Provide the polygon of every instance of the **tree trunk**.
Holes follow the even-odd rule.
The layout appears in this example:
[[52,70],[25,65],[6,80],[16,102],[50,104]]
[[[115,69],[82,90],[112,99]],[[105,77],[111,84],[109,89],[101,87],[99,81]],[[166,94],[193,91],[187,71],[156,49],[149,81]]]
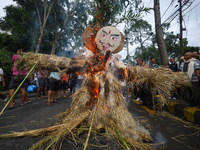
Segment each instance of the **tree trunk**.
[[168,63],[169,62],[168,60],[168,56],[164,40],[163,35],[161,23],[160,12],[160,5],[159,0],[154,0],[154,8],[155,22],[156,38],[159,51],[161,59],[162,66],[163,65],[164,65]]
[[52,2],[47,14],[46,15],[47,1],[45,0],[44,3],[44,16],[42,30],[41,27],[41,17],[40,16],[38,7],[36,2],[34,1],[35,2],[35,6],[38,14],[40,25],[40,30],[41,34],[38,40],[38,42],[35,52],[38,53],[39,53],[42,40],[46,24],[48,18],[52,8],[55,1],[56,0],[52,0],[54,1]]

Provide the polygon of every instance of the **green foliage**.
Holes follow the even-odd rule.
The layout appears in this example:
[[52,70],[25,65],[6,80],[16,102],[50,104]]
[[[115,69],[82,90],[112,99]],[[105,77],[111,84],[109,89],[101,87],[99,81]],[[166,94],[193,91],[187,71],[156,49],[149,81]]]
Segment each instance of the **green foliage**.
[[22,47],[22,43],[18,40],[16,36],[10,35],[6,33],[0,33],[0,49],[5,49],[10,52],[15,52]]
[[2,87],[0,90],[8,90],[9,84],[11,79],[13,66],[12,61],[12,57],[13,53],[8,51],[4,48],[0,50],[0,60],[2,63],[1,68],[3,69],[4,73],[4,77],[6,85],[6,89],[2,89]]
[[158,48],[156,48],[156,47],[152,45],[153,46],[148,47],[148,49],[146,49],[143,53],[139,53],[137,48],[137,51],[136,49],[135,56],[133,56],[133,60],[134,58],[135,60],[139,57],[144,59],[142,60],[146,63],[149,63],[150,62],[150,58],[153,57],[155,57],[156,61],[157,64],[161,65],[161,61],[159,53]]

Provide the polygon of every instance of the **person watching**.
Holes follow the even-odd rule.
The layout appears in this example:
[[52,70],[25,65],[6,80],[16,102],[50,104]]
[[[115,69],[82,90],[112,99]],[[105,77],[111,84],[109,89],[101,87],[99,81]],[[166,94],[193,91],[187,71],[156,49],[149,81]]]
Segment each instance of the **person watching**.
[[171,64],[170,64],[169,68],[174,72],[178,72],[179,71],[178,66],[179,65],[175,62],[175,58],[174,57],[170,57],[169,61],[170,61]]
[[154,69],[159,67],[159,65],[155,63],[156,61],[157,60],[153,57],[151,57],[150,61],[151,61],[149,65],[151,69]]

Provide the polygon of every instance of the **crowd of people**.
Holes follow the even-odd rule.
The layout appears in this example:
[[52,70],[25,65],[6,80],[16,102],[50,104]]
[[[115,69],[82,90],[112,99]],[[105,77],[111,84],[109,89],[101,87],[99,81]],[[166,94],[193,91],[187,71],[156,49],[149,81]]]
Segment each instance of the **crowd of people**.
[[[77,72],[69,72],[71,73],[66,72],[61,76],[61,72],[52,72],[48,70],[40,70],[36,72],[31,74],[24,82],[22,82],[25,78],[27,74],[28,71],[24,69],[20,71],[20,70],[17,66],[16,62],[19,58],[23,50],[21,49],[17,50],[17,54],[12,56],[12,62],[14,66],[12,72],[13,72],[9,86],[9,95],[1,94],[0,92],[0,98],[5,100],[4,101],[6,105],[8,100],[12,97],[12,99],[7,107],[7,109],[12,109],[16,107],[14,107],[15,101],[15,96],[13,96],[13,95],[20,84],[23,83],[18,91],[21,92],[21,101],[20,106],[22,107],[27,103],[32,101],[28,98],[27,90],[28,86],[33,85],[35,85],[37,88],[35,92],[37,93],[36,100],[40,100],[44,98],[47,98],[47,106],[51,106],[51,103],[59,103],[56,99],[62,96],[67,98],[66,91],[66,90],[70,89],[68,96],[72,95],[75,92],[79,89],[81,85],[84,78],[84,75],[82,70],[81,70]],[[0,86],[5,87],[6,87],[3,70],[1,68],[1,61],[0,64]]]
[[[69,96],[76,92],[80,88],[82,83],[84,79],[84,72],[80,69],[79,71],[71,73],[66,72],[62,77],[60,72],[52,72],[48,70],[41,70],[30,75],[30,77],[25,80],[21,86],[20,90],[21,94],[21,102],[20,106],[23,107],[26,103],[31,102],[28,98],[27,89],[30,84],[33,84],[37,86],[37,94],[36,99],[39,100],[47,97],[47,106],[51,106],[51,103],[59,103],[56,99],[62,96],[67,98],[66,90],[70,89],[68,96]],[[200,63],[199,52],[187,52],[184,56],[180,57],[179,64],[177,64],[174,57],[170,57],[169,64],[165,64],[164,66],[170,69],[174,72],[178,72],[180,71],[185,72],[191,81],[192,89],[190,88],[181,89],[177,89],[178,92],[172,93],[170,98],[177,99],[182,99],[187,101],[190,106],[200,107],[200,70],[199,72],[200,67]],[[12,77],[9,86],[9,96],[2,94],[0,94],[0,98],[5,100],[12,99],[6,109],[13,109],[15,101],[14,102],[15,97],[12,97],[19,84],[22,82],[27,74],[27,70],[20,71],[17,67],[16,62],[19,58],[22,52],[22,49],[19,49],[16,55],[13,55],[12,59],[12,63],[14,64]],[[128,83],[127,85],[124,78],[120,78],[122,85],[122,93],[124,97],[126,97],[126,93],[131,94],[131,91],[135,91],[133,92],[138,101],[142,99],[142,105],[146,105],[147,107],[152,108],[152,96],[150,91],[150,87],[143,86],[139,87],[135,87],[135,89],[131,90]],[[151,69],[155,69],[160,66],[156,63],[156,59],[152,56],[149,64],[145,63],[142,58],[137,58],[136,61],[137,62],[136,66],[143,67]],[[0,64],[0,85],[5,88],[6,86],[3,74],[4,74],[1,68],[1,61]],[[118,71],[118,76],[121,74]]]
[[[177,92],[173,92],[169,98],[170,99],[180,99],[185,101],[189,104],[187,105],[195,107],[200,108],[200,61],[199,52],[195,51],[196,52],[189,52],[185,53],[185,55],[180,58],[179,63],[180,64],[176,63],[176,62],[174,57],[170,57],[169,61],[170,63],[169,64],[165,64],[164,67],[166,67],[170,69],[174,72],[185,72],[186,74],[189,78],[191,82],[192,86],[192,88],[186,87],[185,89],[181,89],[177,88]],[[153,108],[152,100],[152,96],[150,91],[150,87],[142,86],[140,87],[135,87],[134,92],[135,97],[138,101],[142,101],[142,105],[144,105],[150,108]],[[144,63],[142,58],[137,58],[136,60],[137,62],[136,66],[149,68],[154,69],[158,68],[159,66],[160,65],[156,64],[156,58],[152,57],[149,64]]]

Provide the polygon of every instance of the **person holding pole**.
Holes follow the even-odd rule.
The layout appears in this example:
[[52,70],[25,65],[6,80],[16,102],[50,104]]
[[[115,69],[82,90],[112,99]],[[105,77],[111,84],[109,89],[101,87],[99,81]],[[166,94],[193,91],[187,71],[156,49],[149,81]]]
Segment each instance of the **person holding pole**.
[[[20,49],[18,50],[17,51],[17,55],[13,55],[12,60],[13,65],[14,63],[13,71],[13,75],[12,75],[9,87],[9,99],[10,99],[19,85],[23,80],[25,77],[27,73],[27,71],[26,70],[22,70],[19,74],[19,69],[17,69],[17,65],[16,62],[19,58],[21,56],[19,56],[22,52],[24,50]],[[26,94],[26,90],[28,86],[28,80],[24,80],[26,81],[22,84],[21,89],[21,103],[20,105],[21,107],[24,106],[24,101]],[[7,106],[7,109],[12,109],[14,108],[13,104],[14,98],[10,101],[9,106]]]

